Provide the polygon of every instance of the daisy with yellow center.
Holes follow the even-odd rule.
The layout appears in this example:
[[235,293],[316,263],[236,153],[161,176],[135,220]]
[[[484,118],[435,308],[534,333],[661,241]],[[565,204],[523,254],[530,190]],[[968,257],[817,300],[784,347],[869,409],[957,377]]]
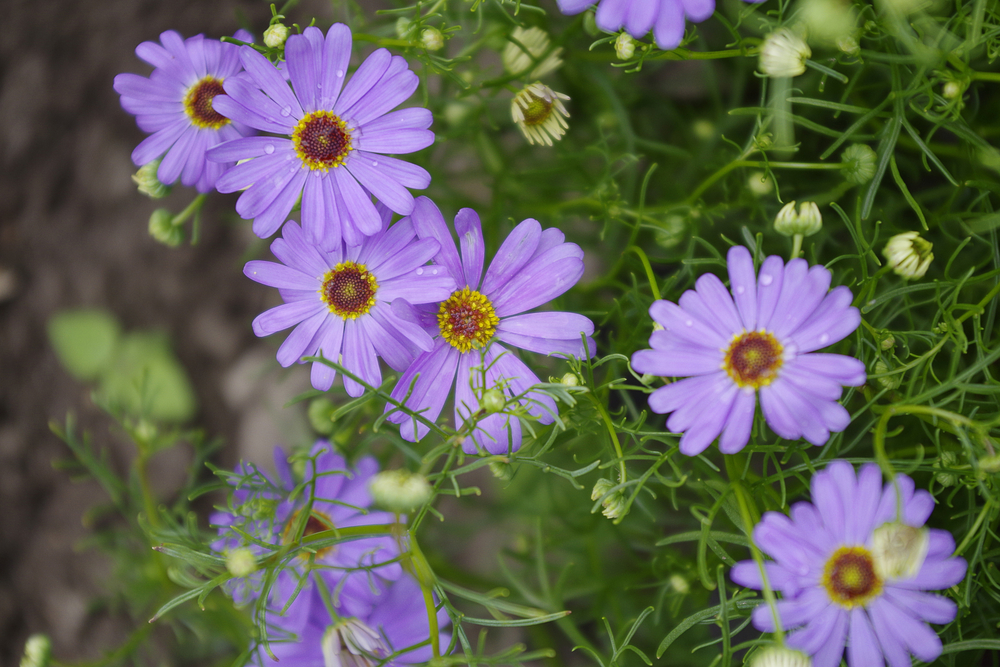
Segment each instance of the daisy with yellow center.
[[530,144],[543,144],[551,147],[554,141],[561,139],[568,127],[566,119],[570,116],[562,101],[571,99],[566,95],[555,91],[537,81],[526,87],[516,95],[512,102],[511,110],[513,119]]

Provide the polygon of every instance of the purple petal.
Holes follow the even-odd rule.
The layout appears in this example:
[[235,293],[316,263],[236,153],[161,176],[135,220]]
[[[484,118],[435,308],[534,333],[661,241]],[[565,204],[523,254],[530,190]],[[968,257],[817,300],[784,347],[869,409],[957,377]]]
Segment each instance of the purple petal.
[[492,299],[497,315],[501,318],[525,312],[550,301],[570,289],[580,278],[583,274],[582,250],[574,244],[567,243],[556,247],[529,262],[522,270],[495,293],[486,295]]
[[951,558],[943,560],[934,560],[927,558],[917,574],[911,579],[894,581],[892,585],[902,588],[914,590],[942,590],[956,585],[963,580],[967,569],[967,562],[961,558]]
[[[720,319],[718,310],[709,305],[703,295],[694,290],[686,290],[678,300],[678,305],[685,311],[693,315],[705,324],[712,328],[714,332],[724,339],[731,339],[734,335],[743,331],[742,324],[737,317],[736,322],[725,322],[726,317]],[[728,308],[733,309],[731,300]]]
[[[376,387],[381,384],[381,375],[374,347],[366,335],[364,328],[357,319],[345,320],[344,344],[342,352],[344,367],[359,377],[368,384]],[[343,379],[345,389],[350,396],[357,397],[364,393],[366,387],[345,375]]]
[[357,127],[362,128],[369,122],[392,110],[408,99],[416,90],[419,84],[419,77],[413,72],[407,69],[390,77],[386,75],[351,109],[345,110],[344,114],[352,119]]
[[[438,339],[434,349],[417,357],[397,383],[390,396],[397,401],[403,401],[413,384],[412,391],[406,405],[411,411],[420,412],[425,419],[432,422],[436,421],[450,392],[460,355],[456,349],[442,339]],[[413,442],[420,439],[429,431],[429,427],[401,412],[395,411],[386,418],[392,423],[400,424],[400,434],[403,439]],[[395,409],[392,404],[387,404],[385,411],[389,412]]]
[[670,50],[676,48],[682,41],[685,30],[684,12],[681,3],[676,1],[661,4],[660,12],[653,29],[655,40],[659,48],[663,50]]
[[[384,318],[374,318],[375,311],[390,311],[390,307],[386,304],[377,304],[368,314],[357,319],[357,322],[374,349],[374,353],[383,359],[390,367],[399,372],[405,371],[415,356],[403,345],[399,342],[393,334],[383,326]],[[372,384],[377,386],[381,382]]]
[[409,215],[413,208],[413,197],[410,192],[397,181],[387,175],[379,166],[384,159],[382,156],[374,155],[355,150],[344,166],[362,185],[391,210],[402,215]]
[[[478,288],[482,275],[485,253],[485,249],[480,220],[475,211],[469,208],[462,208],[455,217],[454,225],[459,238],[460,255],[462,260],[464,280],[466,284],[473,288]],[[456,277],[456,283],[462,279]]]
[[337,204],[337,199],[333,189],[334,178],[320,171],[314,171],[306,177],[302,193],[301,208],[302,219],[313,222],[306,229],[309,235],[310,243],[319,248],[327,249],[340,246],[342,239],[342,225]]
[[894,624],[893,620],[897,612],[896,608],[884,597],[878,597],[868,604],[868,612],[881,646],[884,656],[890,667],[912,667],[912,662]]
[[415,230],[420,238],[432,238],[439,242],[440,248],[435,258],[435,263],[444,265],[456,282],[465,274],[454,241],[451,236],[444,218],[436,204],[426,197],[419,197],[415,199],[414,208],[411,218]]
[[282,108],[281,116],[297,119],[301,119],[304,114],[299,102],[278,70],[262,55],[249,46],[240,46],[240,58],[247,73],[262,90]]
[[757,285],[757,319],[758,327],[764,329],[771,329],[771,319],[777,305],[782,288],[784,275],[784,265],[780,257],[772,255],[766,258],[761,267]]
[[844,355],[821,353],[811,353],[797,356],[794,362],[796,368],[809,373],[818,374],[832,379],[842,385],[851,386],[861,386],[866,380],[866,374],[864,364],[857,359]]
[[[136,166],[142,166],[154,160],[164,154],[191,125],[185,118],[173,124],[168,126],[145,138],[132,152],[132,160]],[[158,175],[161,181],[168,184],[174,182],[163,180],[162,163]]]
[[[523,349],[549,355],[558,353],[583,358],[585,354],[589,357],[596,351],[596,346],[589,337],[594,332],[594,325],[588,318],[574,313],[556,312],[521,314],[501,320],[497,330],[497,337]],[[579,334],[584,333],[588,338],[588,349],[585,351]]]
[[682,377],[714,374],[720,370],[723,360],[723,353],[706,348],[688,345],[677,351],[668,353],[657,350],[640,350],[634,353],[632,359],[632,367],[639,372],[651,374],[663,377]]
[[[351,173],[344,168],[336,168],[331,173],[336,177],[336,185],[340,195],[343,199],[345,208],[341,210],[349,215],[353,224],[358,231],[365,236],[369,236],[381,230],[381,217],[371,199],[370,195],[360,186]],[[345,238],[350,245],[358,245],[361,243],[352,243]]]
[[538,418],[539,422],[543,424],[551,424],[554,420],[554,416],[559,413],[553,398],[545,394],[529,390],[534,386],[540,383],[539,379],[516,355],[497,343],[492,343],[487,356],[487,361],[490,365],[489,373],[495,381],[505,383],[515,395],[525,395],[521,402],[530,413]]
[[839,642],[839,648],[842,653],[847,630],[847,613],[837,605],[829,605],[809,623],[803,628],[788,635],[787,644],[791,647],[815,656],[818,651],[825,647]]
[[720,451],[725,454],[731,454],[741,451],[749,441],[753,423],[756,405],[756,392],[748,388],[741,388],[738,392],[719,442]]
[[[623,24],[628,7],[630,3],[625,0],[616,1],[612,0],[603,0],[598,6],[596,14],[596,23],[599,28],[607,32],[612,32],[618,30]],[[641,37],[644,35],[633,35],[636,37]]]
[[283,135],[290,135],[296,122],[289,117],[282,116],[280,106],[255,87],[250,78],[232,77],[224,82],[223,86],[227,94],[215,97],[212,103],[213,109],[230,119],[256,129]]
[[718,425],[720,429],[724,423],[731,405],[735,398],[736,386],[728,376],[723,375],[706,376],[704,377],[715,378],[715,382],[706,385],[701,393],[688,396],[683,404],[674,410],[667,422],[667,428],[673,432],[681,432],[693,427],[698,422],[704,423],[708,421],[710,415],[720,417]]
[[691,21],[697,23],[701,22],[711,17],[715,10],[715,0],[681,0],[685,15]]
[[665,3],[661,2],[632,2],[624,19],[625,25],[629,33],[633,35],[644,35],[648,33],[653,25],[658,13],[658,9]]
[[415,305],[429,303],[438,303],[448,298],[456,289],[456,282],[442,270],[439,275],[434,273],[437,269],[429,267],[423,269],[419,268],[410,273],[387,281],[380,286],[379,298],[388,301],[392,301],[402,298]]
[[482,283],[482,291],[487,294],[494,294],[519,272],[524,265],[530,260],[536,249],[542,234],[541,227],[537,220],[529,218],[524,220],[515,227],[504,241],[492,260]]
[[734,246],[729,251],[727,256],[728,268],[733,299],[740,315],[744,328],[748,331],[756,330],[757,312],[756,279],[752,258],[748,250],[742,246]]
[[889,633],[904,644],[905,648],[919,659],[925,662],[932,662],[941,654],[942,645],[938,635],[924,623],[911,616],[905,609],[897,607],[882,598],[876,598],[870,605],[874,611],[876,616],[881,616],[889,630]]
[[259,315],[253,321],[253,331],[259,337],[267,336],[290,327],[312,316],[317,312],[326,311],[326,306],[318,300],[306,300],[283,304],[270,309]]
[[[379,304],[369,312],[372,316],[394,339],[406,352],[409,358],[405,367],[392,367],[399,372],[405,371],[412,359],[420,353],[431,350],[434,344],[433,340],[429,334],[421,328],[419,324],[399,314],[400,309],[394,308],[392,304],[385,305]],[[400,300],[396,300],[392,303],[407,303]]]
[[861,320],[859,310],[850,306],[853,297],[848,287],[838,286],[829,292],[811,317],[790,335],[797,344],[799,354],[807,353],[838,342],[857,329]]
[[[733,385],[725,391],[711,398],[702,408],[698,419],[686,430],[679,443],[679,449],[681,453],[690,456],[694,456],[705,450],[721,433],[730,413],[738,392],[738,387]],[[674,412],[670,419],[676,421],[683,420],[686,407]]]
[[[793,260],[786,269],[786,278],[781,299],[775,314],[771,321],[771,329],[778,338],[783,339],[800,326],[818,307],[829,289],[832,276],[826,268],[820,265],[814,266],[801,276],[806,263],[798,264],[798,260]],[[796,273],[794,277],[789,274],[789,268]],[[789,290],[789,284],[796,285],[795,289]],[[792,269],[793,261],[796,265]]]
[[316,278],[294,268],[268,261],[252,260],[245,265],[244,274],[251,279],[259,283],[273,287],[298,290],[316,291],[320,286]]
[[[332,361],[339,361],[341,357],[342,346],[345,326],[343,318],[332,316],[327,318],[326,322],[316,337],[317,342],[315,356],[321,356]],[[336,375],[336,370],[324,363],[318,361],[311,364],[311,383],[314,388],[323,391],[328,390],[332,385]]]
[[571,15],[579,13],[583,11],[594,4],[597,0],[557,0],[560,10],[567,15]]
[[722,350],[728,347],[729,341],[691,313],[677,305],[667,301],[660,300],[654,302],[649,309],[651,317],[665,328],[668,332],[693,345],[707,348],[718,352],[722,356]]
[[350,59],[352,44],[352,37],[350,29],[344,23],[337,23],[332,26],[327,33],[324,44],[322,58],[322,65],[317,94],[317,108],[330,110],[334,109],[343,84]]
[[285,45],[285,58],[290,79],[297,98],[301,103],[303,111],[307,113],[317,110],[316,95],[320,73],[317,71],[322,62],[323,39],[321,31],[313,25],[305,29],[302,34],[289,36]]
[[330,317],[329,311],[319,310],[299,324],[282,343],[278,350],[276,357],[280,365],[286,368],[297,362],[304,356],[313,354],[314,349],[313,342],[319,330]]
[[355,147],[359,150],[379,154],[383,153],[406,154],[421,150],[433,144],[435,139],[435,134],[428,130],[399,130],[383,131],[372,133],[366,127],[366,133],[355,142]]
[[388,68],[392,57],[386,49],[382,48],[375,51],[366,58],[347,84],[333,109],[338,116],[345,117],[347,111],[371,89],[382,77]]
[[893,585],[885,586],[883,596],[886,601],[902,609],[906,609],[922,621],[939,624],[946,624],[954,620],[957,614],[957,604],[949,598],[939,595],[926,593],[921,591],[905,590]]
[[658,389],[651,394],[648,400],[650,407],[654,412],[662,414],[674,411],[687,404],[692,396],[700,396],[720,383],[731,381],[723,371],[711,375],[697,376],[672,383]]
[[[306,170],[296,169],[290,171],[290,177],[267,207],[255,215],[252,227],[255,234],[261,238],[267,238],[274,234],[288,218],[290,212],[300,197],[308,174]],[[302,221],[308,228],[308,221]],[[251,190],[260,186],[255,185]]]

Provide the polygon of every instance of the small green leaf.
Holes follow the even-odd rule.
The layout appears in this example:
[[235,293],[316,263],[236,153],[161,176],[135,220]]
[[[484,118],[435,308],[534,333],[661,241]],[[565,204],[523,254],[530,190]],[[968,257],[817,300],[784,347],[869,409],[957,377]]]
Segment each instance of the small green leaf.
[[95,381],[111,362],[114,349],[120,337],[120,326],[111,315],[97,310],[74,310],[57,313],[49,320],[48,327],[49,338],[63,366],[76,378],[83,381]]
[[194,392],[183,368],[174,355],[165,336],[152,333],[131,333],[122,338],[111,366],[100,379],[98,393],[101,398],[112,406],[134,415],[148,417],[155,420],[169,422],[183,422],[193,417],[196,407]]

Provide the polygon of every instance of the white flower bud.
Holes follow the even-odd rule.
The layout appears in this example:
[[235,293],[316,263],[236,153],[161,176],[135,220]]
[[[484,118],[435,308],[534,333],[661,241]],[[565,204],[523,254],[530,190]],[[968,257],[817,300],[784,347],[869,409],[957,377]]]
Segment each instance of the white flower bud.
[[925,275],[934,257],[932,250],[933,244],[922,238],[915,231],[899,234],[891,237],[883,250],[883,254],[895,273],[907,279],[919,279]]
[[866,144],[851,144],[842,155],[842,173],[847,182],[858,185],[866,183],[872,179],[876,170],[877,153]]
[[412,21],[408,18],[402,16],[397,19],[395,26],[396,35],[401,39],[410,39],[413,31],[414,25]]
[[266,46],[270,48],[278,48],[284,45],[289,35],[289,30],[287,26],[279,22],[270,25],[265,31],[263,35],[263,40]]
[[819,231],[822,226],[822,217],[817,205],[813,202],[802,202],[797,213],[795,209],[795,200],[784,206],[776,217],[774,224],[775,231],[786,236],[792,236],[796,235],[809,236]]
[[621,60],[628,60],[633,57],[635,50],[635,41],[628,33],[623,31],[624,32],[620,33],[615,41],[615,49],[617,57]]
[[961,96],[962,92],[963,92],[962,87],[958,82],[952,80],[944,84],[942,91],[942,95],[947,99],[955,99]]
[[248,576],[257,570],[257,566],[255,557],[252,551],[247,548],[243,547],[232,550],[228,553],[226,559],[226,565],[229,572],[235,577],[243,578]]
[[154,211],[149,220],[148,231],[153,238],[159,242],[171,247],[178,247],[183,241],[183,231],[181,226],[174,224],[172,213],[166,209],[158,209]]
[[574,387],[580,385],[579,377],[575,373],[571,372],[566,372],[559,382],[566,386]]
[[687,594],[690,590],[690,584],[684,577],[678,574],[672,574],[669,578],[669,582],[674,591],[682,595]]
[[375,505],[392,512],[401,513],[408,513],[425,504],[431,499],[432,489],[423,475],[402,469],[383,471],[375,475],[369,483],[369,488]]
[[51,641],[45,634],[34,634],[29,637],[25,644],[24,653],[20,663],[20,667],[46,667],[50,664],[51,656]]
[[[544,30],[534,27],[526,29],[517,26],[511,34],[511,39],[506,45],[502,53],[502,60],[504,68],[510,75],[522,75],[530,79],[538,79],[560,67],[563,61],[560,57],[563,48],[556,48],[542,60],[538,61],[550,48],[550,38]],[[537,65],[532,66],[537,61]]]
[[872,533],[872,556],[876,572],[882,579],[909,579],[916,575],[922,566],[927,554],[929,545],[929,531],[925,528],[915,528],[896,521],[883,524]]
[[[609,519],[618,519],[626,515],[628,511],[626,506],[627,502],[623,493],[619,490],[607,496],[601,503],[604,508],[602,514]],[[591,500],[598,500],[617,484],[609,480],[601,477],[594,486],[591,496]]]
[[423,30],[421,34],[421,46],[428,51],[433,51],[440,50],[444,44],[444,40],[441,31],[433,27],[428,27]]
[[488,415],[503,411],[506,404],[506,398],[501,390],[494,388],[484,391],[481,405]]
[[784,647],[774,646],[769,646],[756,653],[750,667],[812,667],[812,661],[811,657],[797,650]]
[[141,167],[136,173],[132,175],[132,180],[137,186],[139,192],[146,195],[152,199],[159,199],[168,195],[171,191],[172,187],[159,181],[157,174],[161,159],[156,159]]
[[748,187],[754,195],[761,197],[765,196],[772,192],[774,187],[772,178],[762,171],[754,171],[749,176],[747,182]]
[[759,64],[760,71],[769,77],[776,78],[788,78],[803,74],[806,69],[805,62],[811,55],[811,49],[797,34],[786,28],[780,28],[767,36],[761,48]]

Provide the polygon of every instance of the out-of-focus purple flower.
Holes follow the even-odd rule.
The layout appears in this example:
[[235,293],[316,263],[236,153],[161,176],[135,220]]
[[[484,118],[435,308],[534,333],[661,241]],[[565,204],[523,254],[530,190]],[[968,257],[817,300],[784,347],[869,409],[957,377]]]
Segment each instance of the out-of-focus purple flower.
[[753,260],[745,247],[732,247],[727,255],[731,294],[717,277],[707,273],[698,279],[695,290],[686,291],[676,304],[662,300],[652,303],[649,313],[664,329],[654,331],[650,339],[651,349],[636,351],[631,362],[637,372],[667,377],[690,377],[659,388],[648,399],[653,412],[672,413],[666,425],[673,432],[683,432],[679,451],[692,456],[704,451],[720,434],[719,447],[723,453],[737,453],[747,444],[752,427],[758,390],[764,417],[773,431],[783,438],[793,440],[802,437],[817,446],[826,442],[831,431],[840,432],[849,424],[850,415],[838,402],[843,386],[858,386],[866,382],[865,366],[857,359],[842,355],[813,353],[850,335],[860,325],[860,312],[851,306],[852,294],[844,285],[830,290],[831,272],[819,264],[810,268],[804,259],[794,259],[786,265],[777,255],[765,259],[755,280]]
[[[136,147],[132,154],[133,162],[139,167],[163,157],[157,171],[159,181],[170,186],[180,178],[182,185],[193,186],[201,193],[212,191],[219,176],[231,165],[206,161],[206,151],[218,144],[252,134],[249,127],[222,114],[215,104],[215,97],[222,94],[225,82],[242,70],[237,47],[199,35],[184,40],[175,30],[161,33],[160,44],[145,41],[136,48],[136,55],[156,68],[148,78],[128,73],[115,76],[114,89],[120,94],[122,107],[135,116],[139,128],[151,134]],[[242,41],[251,41],[251,36],[243,30],[234,35]]]
[[[410,576],[405,574],[393,582],[380,577],[380,568],[376,568],[369,575],[354,574],[336,587],[328,585],[334,607],[332,615],[317,590],[303,592],[290,606],[289,615],[295,618],[303,617],[308,619],[303,627],[289,629],[284,618],[270,612],[266,620],[269,634],[269,648],[281,665],[289,664],[313,667],[373,667],[377,665],[405,665],[429,662],[433,656],[433,649],[428,641],[436,643],[443,654],[448,648],[452,636],[441,630],[449,625],[450,619],[443,608],[437,612],[438,637],[431,637],[427,611],[419,584]],[[261,645],[254,654],[256,664],[265,667],[275,664]]]
[[[514,228],[501,247],[483,276],[485,250],[479,217],[472,209],[462,209],[455,218],[461,254],[457,248],[440,210],[428,198],[419,197],[411,219],[419,237],[438,240],[441,249],[433,260],[456,277],[458,287],[425,322],[438,336],[431,349],[420,354],[398,381],[391,396],[432,422],[437,419],[454,383],[455,425],[459,425],[481,409],[476,391],[501,389],[508,398],[528,392],[521,404],[543,424],[551,424],[558,409],[550,396],[528,390],[541,381],[521,360],[500,343],[543,354],[581,357],[594,355],[593,322],[581,315],[563,312],[526,313],[567,292],[583,275],[583,252],[576,244],[564,242],[564,235],[556,228],[543,229],[535,219],[526,219]],[[483,418],[463,446],[468,454],[482,449],[494,454],[517,450],[522,440],[520,421],[500,412]],[[389,405],[389,421],[399,424],[402,438],[412,441],[421,439],[430,428]],[[581,340],[581,333],[587,336],[586,347]]]
[[[715,9],[715,0],[557,0],[560,10],[567,15],[577,14],[599,2],[595,22],[603,31],[614,32],[624,27],[635,39],[642,39],[652,30],[658,47],[665,50],[676,48],[682,40],[685,32],[685,19],[697,24],[710,17]],[[764,0],[745,0],[749,2],[761,2]]]
[[[378,357],[402,373],[418,353],[432,349],[432,339],[410,314],[410,305],[440,302],[454,290],[456,282],[443,267],[424,265],[438,252],[439,244],[435,239],[417,239],[412,222],[407,217],[388,227],[391,212],[380,206],[382,228],[357,246],[346,246],[339,240],[333,250],[324,251],[293,222],[286,224],[281,238],[272,242],[271,250],[282,263],[255,260],[246,264],[244,273],[257,282],[278,288],[285,303],[262,313],[253,322],[254,333],[263,337],[294,326],[293,330],[279,348],[276,359],[286,367],[306,356],[320,355],[338,362],[372,386],[382,383]],[[311,372],[312,387],[325,391],[331,387],[336,371],[322,362],[313,362]],[[365,387],[345,376],[344,387],[351,396],[361,396]]]
[[[849,667],[868,667],[887,663],[892,667],[910,667],[910,653],[925,662],[932,662],[943,652],[940,638],[926,623],[948,623],[954,619],[958,607],[950,599],[922,591],[946,589],[961,582],[967,568],[963,558],[951,557],[956,545],[950,533],[941,529],[921,529],[933,510],[934,500],[926,490],[916,490],[911,478],[899,474],[894,482],[882,486],[879,466],[867,463],[856,476],[853,466],[844,461],[834,461],[811,479],[812,503],[802,502],[792,505],[791,516],[768,511],[753,531],[754,543],[775,561],[765,563],[769,585],[782,592],[784,599],[776,603],[783,628],[798,628],[787,637],[787,645],[812,655],[814,667],[837,667],[846,646]],[[730,575],[737,584],[760,590],[764,586],[759,566],[753,560],[736,563]],[[754,626],[765,632],[776,631],[772,608],[762,604],[753,611]]]
[[[351,468],[326,440],[319,440],[312,447],[301,484],[302,490],[291,498],[290,494],[297,486],[287,458],[281,447],[274,450],[279,479],[277,483],[244,464],[229,481],[235,486],[230,507],[210,516],[210,524],[218,528],[220,538],[211,545],[214,550],[225,553],[237,548],[246,548],[259,557],[273,554],[286,545],[301,543],[308,547],[307,537],[324,531],[359,526],[395,523],[395,516],[387,512],[371,511],[372,499],[368,489],[369,482],[378,471],[378,463],[371,457],[362,458]],[[279,611],[296,591],[300,578],[314,576],[318,570],[304,567],[311,557],[333,586],[339,579],[363,568],[377,568],[383,578],[394,579],[401,575],[400,565],[392,562],[399,554],[397,543],[389,537],[367,537],[314,550],[301,551],[289,567],[286,563],[270,593],[271,605]],[[232,586],[230,591],[237,603],[243,603],[258,596],[262,572],[256,572],[245,582]],[[308,620],[304,615],[295,616],[291,612],[283,618],[284,627],[298,628]],[[311,583],[306,581],[302,590],[311,590]],[[295,606],[296,614],[303,608]]]
[[308,240],[329,250],[343,242],[353,247],[382,228],[371,194],[397,214],[410,214],[414,200],[407,188],[425,188],[431,181],[427,170],[383,154],[408,154],[433,144],[432,113],[423,107],[391,111],[411,96],[420,81],[404,59],[380,48],[371,54],[344,86],[353,41],[349,27],[335,23],[325,36],[314,26],[288,38],[285,48],[285,69],[292,86],[272,63],[250,47],[241,47],[239,54],[247,75],[225,82],[225,94],[215,104],[221,112],[251,127],[277,135],[237,140],[211,150],[208,159],[229,162],[247,160],[226,172],[216,184],[221,193],[246,189],[237,202],[236,211],[245,219],[254,219],[253,231],[263,239],[275,234],[301,196],[302,221]]

